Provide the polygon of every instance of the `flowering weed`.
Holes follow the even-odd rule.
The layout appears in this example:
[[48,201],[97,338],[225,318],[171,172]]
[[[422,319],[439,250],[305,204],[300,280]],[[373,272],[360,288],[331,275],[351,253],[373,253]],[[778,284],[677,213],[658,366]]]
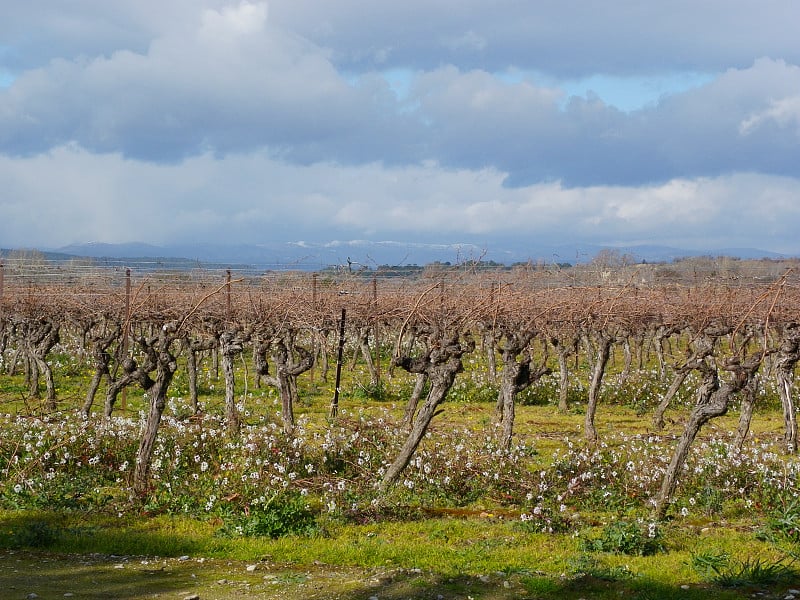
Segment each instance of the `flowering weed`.
[[662,531],[658,523],[653,522],[622,520],[618,520],[605,525],[599,537],[584,539],[582,544],[584,551],[593,552],[605,552],[639,556],[649,556],[665,550]]
[[297,493],[277,493],[266,502],[245,513],[231,517],[219,531],[219,535],[229,537],[262,537],[277,538],[289,535],[311,535],[320,530],[317,521],[317,514],[308,503],[307,498]]

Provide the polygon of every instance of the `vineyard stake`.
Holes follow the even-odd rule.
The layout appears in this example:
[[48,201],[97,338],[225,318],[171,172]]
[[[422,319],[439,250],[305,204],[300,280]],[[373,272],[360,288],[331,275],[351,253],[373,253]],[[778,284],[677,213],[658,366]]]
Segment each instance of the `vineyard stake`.
[[345,325],[346,309],[342,307],[341,315],[337,361],[336,376],[334,394],[331,406],[330,415],[331,418],[335,418],[338,413],[338,405],[340,389],[341,374],[343,359],[345,336]]
[[315,310],[317,306],[317,286],[318,276],[315,272],[312,276],[312,305]]
[[229,320],[231,316],[231,271],[229,268],[226,272],[226,306],[227,316]]

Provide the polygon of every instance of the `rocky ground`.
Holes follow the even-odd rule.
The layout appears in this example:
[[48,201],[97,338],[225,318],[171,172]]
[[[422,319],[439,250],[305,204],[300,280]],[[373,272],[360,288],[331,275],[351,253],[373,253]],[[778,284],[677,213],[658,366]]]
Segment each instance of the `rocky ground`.
[[[678,589],[629,582],[620,584],[592,578],[557,580],[532,573],[494,573],[476,577],[442,577],[416,569],[351,569],[318,564],[306,569],[289,568],[269,560],[251,563],[188,557],[164,558],[98,555],[61,555],[8,550],[0,552],[0,600],[50,600],[65,598],[79,600],[209,600],[274,599],[289,600],[314,599],[337,600],[501,600],[547,598],[585,600],[589,598],[692,599],[719,597],[721,591],[697,586],[682,586]],[[774,590],[747,588],[722,592],[724,598],[757,598],[761,600],[793,600],[800,597],[800,591],[793,589]]]
[[0,598],[27,600],[60,598],[134,600],[155,598],[182,600],[229,600],[242,598],[296,600],[304,599],[387,600],[410,598],[448,600],[476,598],[509,599],[527,596],[517,577],[498,573],[475,578],[439,578],[423,571],[390,569],[380,570],[349,569],[318,564],[309,569],[288,568],[269,561],[248,563],[187,557],[169,559],[98,555],[69,556],[11,551],[0,552]]

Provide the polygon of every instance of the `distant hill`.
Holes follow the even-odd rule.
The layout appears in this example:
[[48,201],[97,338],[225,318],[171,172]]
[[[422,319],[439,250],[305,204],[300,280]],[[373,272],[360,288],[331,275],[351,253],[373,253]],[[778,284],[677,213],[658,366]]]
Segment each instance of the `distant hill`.
[[205,244],[158,246],[143,244],[109,244],[93,243],[69,246],[57,249],[59,253],[108,259],[124,259],[132,256],[162,260],[166,257],[176,257],[191,261],[200,266],[244,266],[266,270],[317,270],[335,265],[375,268],[382,264],[425,264],[436,261],[453,262],[481,258],[483,252],[479,247],[469,244],[422,244],[352,240],[321,243],[297,242],[278,242],[255,245],[221,245]]
[[[615,247],[587,244],[567,244],[555,246],[531,246],[520,242],[510,243],[505,248],[485,248],[469,243],[438,244],[385,241],[351,240],[320,243],[304,242],[277,242],[255,245],[225,245],[191,244],[161,246],[139,243],[116,244],[98,243],[77,244],[43,251],[43,259],[60,262],[90,257],[95,264],[151,270],[157,269],[228,268],[240,270],[319,270],[333,266],[343,266],[375,268],[381,265],[422,265],[438,262],[458,263],[472,261],[492,261],[507,265],[526,262],[563,263],[589,263],[600,251],[611,250],[621,255],[628,255],[636,262],[672,262],[677,259],[701,256],[726,256],[744,259],[788,258],[784,255],[759,249],[741,248],[700,251],[653,245]],[[13,250],[0,250],[0,256],[9,256]]]

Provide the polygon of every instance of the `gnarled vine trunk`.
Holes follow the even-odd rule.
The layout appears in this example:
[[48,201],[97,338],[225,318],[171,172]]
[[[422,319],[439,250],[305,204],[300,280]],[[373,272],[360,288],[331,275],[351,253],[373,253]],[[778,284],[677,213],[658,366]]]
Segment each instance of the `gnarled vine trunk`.
[[783,332],[780,348],[778,352],[773,366],[783,409],[784,425],[785,429],[784,442],[786,451],[791,454],[797,453],[798,447],[798,430],[796,416],[796,410],[793,395],[794,370],[798,361],[800,361],[800,325],[792,323],[787,326]]
[[40,398],[40,376],[45,378],[47,409],[52,411],[56,409],[56,399],[55,384],[52,371],[47,361],[47,356],[52,349],[60,341],[59,324],[49,319],[28,319],[23,325],[24,336],[23,341],[27,363],[26,380],[29,386],[29,395],[34,398]]
[[92,355],[94,359],[95,370],[83,405],[81,408],[81,414],[87,419],[90,415],[91,409],[103,377],[110,377],[110,367],[112,356],[108,351],[112,344],[120,339],[121,327],[115,326],[112,330],[104,335],[99,334],[92,337],[90,341],[92,345]]
[[404,411],[403,423],[406,427],[410,427],[414,419],[419,401],[423,394],[428,379],[426,373],[415,373],[415,383]]
[[218,348],[221,360],[225,384],[225,415],[226,429],[230,435],[238,435],[241,425],[241,420],[236,401],[235,390],[235,379],[234,364],[235,358],[243,352],[246,336],[238,329],[231,329],[220,333],[218,341]]
[[559,386],[558,411],[562,413],[568,412],[569,408],[568,402],[570,385],[569,384],[569,357],[574,354],[577,355],[577,348],[578,340],[577,336],[564,336],[562,340],[551,335],[550,340],[551,345],[555,348],[559,367]]
[[297,377],[312,368],[314,361],[312,353],[303,347],[296,344],[294,332],[287,332],[273,340],[271,357],[275,367],[275,376],[270,376],[267,372],[262,375],[268,384],[278,389],[281,399],[281,415],[284,432],[291,435],[295,427],[294,407],[298,400]]
[[402,448],[384,475],[379,485],[380,490],[384,491],[394,484],[407,466],[428,428],[437,410],[455,381],[456,375],[463,370],[462,356],[474,348],[474,341],[458,341],[460,336],[441,332],[433,334],[434,339],[428,341],[426,354],[418,359],[407,356],[394,356],[393,363],[411,373],[424,373],[430,382],[430,388],[425,401],[416,414],[410,431]]
[[655,502],[654,514],[656,518],[661,519],[665,517],[670,502],[677,486],[678,476],[684,465],[692,443],[703,426],[712,419],[726,414],[732,397],[751,383],[759,367],[762,356],[750,357],[745,363],[731,362],[725,368],[735,372],[732,383],[720,383],[717,369],[706,361],[702,361],[697,365],[703,376],[703,382],[698,390],[697,401],[677,445],[670,463],[665,473],[661,488]]
[[702,334],[691,342],[692,354],[687,359],[684,364],[676,368],[674,376],[670,386],[662,398],[654,413],[653,420],[653,426],[658,429],[663,429],[665,425],[665,420],[664,416],[669,405],[674,397],[680,389],[685,381],[689,373],[694,370],[700,370],[701,366],[712,353],[714,342],[712,338]]
[[518,394],[552,371],[544,365],[533,367],[534,358],[530,346],[533,336],[533,332],[508,332],[504,333],[499,350],[503,367],[500,377],[500,385],[498,394],[497,415],[500,426],[500,446],[506,449],[510,448],[512,439],[515,416],[515,401]]
[[[144,430],[138,447],[132,485],[134,493],[140,497],[148,491],[152,456],[162,415],[166,405],[168,390],[177,369],[177,362],[170,349],[175,329],[175,325],[165,325],[157,336],[148,340],[143,338],[137,340],[147,357],[145,363],[140,367],[136,376],[149,398],[149,408]],[[154,369],[156,373],[155,380],[151,379],[148,373]]]
[[586,440],[591,443],[596,443],[598,440],[598,434],[595,425],[595,418],[601,385],[610,356],[610,352],[613,341],[613,337],[604,332],[597,332],[595,358],[588,394],[588,400],[585,418],[585,428],[584,435]]

